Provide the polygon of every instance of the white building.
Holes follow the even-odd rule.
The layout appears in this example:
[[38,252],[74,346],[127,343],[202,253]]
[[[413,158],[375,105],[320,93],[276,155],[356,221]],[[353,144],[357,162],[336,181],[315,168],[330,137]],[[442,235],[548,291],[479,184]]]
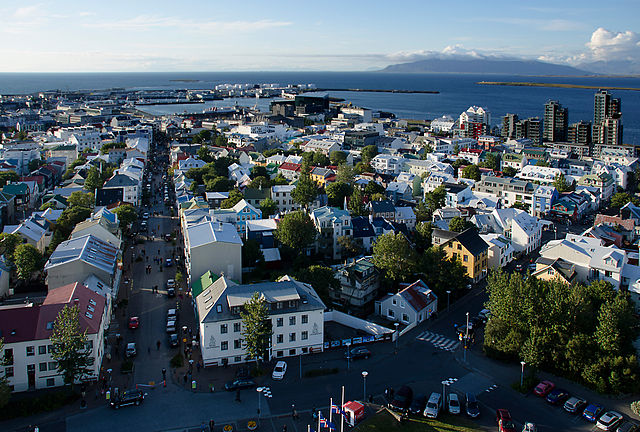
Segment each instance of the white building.
[[188,227],[184,233],[185,264],[187,271],[187,281],[189,285],[209,270],[219,275],[223,274],[227,277],[237,281],[242,281],[242,257],[241,252],[242,242],[234,225],[217,222],[206,221]]
[[375,310],[376,314],[390,321],[401,323],[408,326],[414,326],[430,318],[432,314],[437,311],[437,296],[426,285],[421,279],[394,294],[390,293],[383,298],[375,302]]
[[276,185],[271,187],[271,198],[276,202],[279,213],[284,213],[297,210],[301,208],[301,206],[293,201],[291,194],[296,187],[293,185]]
[[491,233],[492,234],[480,234],[480,236],[487,244],[489,246],[488,251],[488,267],[494,269],[502,268],[509,264],[513,259],[514,250],[510,240],[503,235]]
[[488,214],[477,214],[471,217],[471,221],[478,227],[480,233],[492,233],[501,234],[511,241],[513,248],[516,253],[529,253],[540,247],[543,225],[537,217],[532,216],[525,211],[513,208],[507,208],[503,209],[496,209]]
[[404,157],[393,156],[385,154],[377,154],[371,161],[371,165],[374,170],[378,173],[383,174],[397,174],[401,172],[404,164]]
[[445,115],[441,117],[433,120],[430,125],[430,130],[435,133],[444,132],[450,132],[455,124],[455,120],[450,116]]

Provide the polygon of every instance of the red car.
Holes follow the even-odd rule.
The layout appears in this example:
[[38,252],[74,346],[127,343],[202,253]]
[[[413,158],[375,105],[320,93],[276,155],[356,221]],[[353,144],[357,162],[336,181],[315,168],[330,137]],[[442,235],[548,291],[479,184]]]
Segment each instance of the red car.
[[555,384],[549,381],[542,381],[534,388],[533,393],[541,397],[545,397],[555,388]]
[[498,409],[496,412],[496,419],[498,426],[498,432],[516,432],[516,429],[510,414],[508,410],[504,409]]
[[137,317],[130,317],[128,325],[129,329],[137,329],[139,326],[139,318]]

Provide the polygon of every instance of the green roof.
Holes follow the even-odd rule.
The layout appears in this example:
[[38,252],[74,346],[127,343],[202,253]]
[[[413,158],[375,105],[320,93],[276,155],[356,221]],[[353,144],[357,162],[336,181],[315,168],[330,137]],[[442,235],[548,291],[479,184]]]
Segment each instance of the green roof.
[[16,195],[20,195],[28,193],[28,188],[27,184],[23,183],[15,183],[11,184],[6,184],[2,190],[3,193],[6,193]]
[[191,288],[192,294],[192,298],[197,298],[201,293],[215,282],[219,277],[211,272],[212,271],[207,271],[205,274],[195,281],[193,283]]

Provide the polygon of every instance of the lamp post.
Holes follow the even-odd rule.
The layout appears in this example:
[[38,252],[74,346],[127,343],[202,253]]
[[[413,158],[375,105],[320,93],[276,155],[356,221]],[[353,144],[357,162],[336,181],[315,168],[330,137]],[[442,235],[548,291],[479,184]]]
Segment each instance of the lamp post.
[[442,398],[443,404],[444,406],[444,402],[446,399],[446,386],[449,385],[449,381],[448,380],[444,380],[440,383],[442,383],[443,389],[442,394],[443,394]]
[[525,361],[521,361],[521,378],[520,383],[521,391],[523,386],[524,368],[526,363]]
[[449,290],[446,291],[447,295],[447,312],[449,312],[450,300],[450,295],[451,291]]
[[466,356],[468,339],[469,325],[469,312],[466,312],[466,325],[465,332],[464,351],[464,360],[466,363]]
[[363,402],[366,402],[366,378],[368,374],[368,372],[366,371],[362,371],[363,383]]
[[350,359],[351,353],[349,348],[351,345],[351,343],[350,342],[346,342],[345,345],[347,348],[347,370],[349,370],[350,363]]
[[399,323],[397,322],[394,323],[395,329],[396,338],[395,343],[395,352],[397,355],[398,349],[398,345],[399,333],[398,331]]
[[258,419],[260,419],[261,411],[261,392],[263,391],[264,387],[257,387],[256,390],[258,394],[258,410],[257,408]]

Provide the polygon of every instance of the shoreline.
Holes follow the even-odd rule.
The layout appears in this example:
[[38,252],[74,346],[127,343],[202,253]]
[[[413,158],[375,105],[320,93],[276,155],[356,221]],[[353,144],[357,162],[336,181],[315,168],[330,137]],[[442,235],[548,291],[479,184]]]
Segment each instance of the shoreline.
[[480,81],[475,84],[484,85],[507,86],[536,87],[566,88],[587,89],[619,90],[634,91],[640,91],[640,88],[632,87],[606,86],[585,85],[573,84],[551,83],[522,82],[509,82],[487,81]]

